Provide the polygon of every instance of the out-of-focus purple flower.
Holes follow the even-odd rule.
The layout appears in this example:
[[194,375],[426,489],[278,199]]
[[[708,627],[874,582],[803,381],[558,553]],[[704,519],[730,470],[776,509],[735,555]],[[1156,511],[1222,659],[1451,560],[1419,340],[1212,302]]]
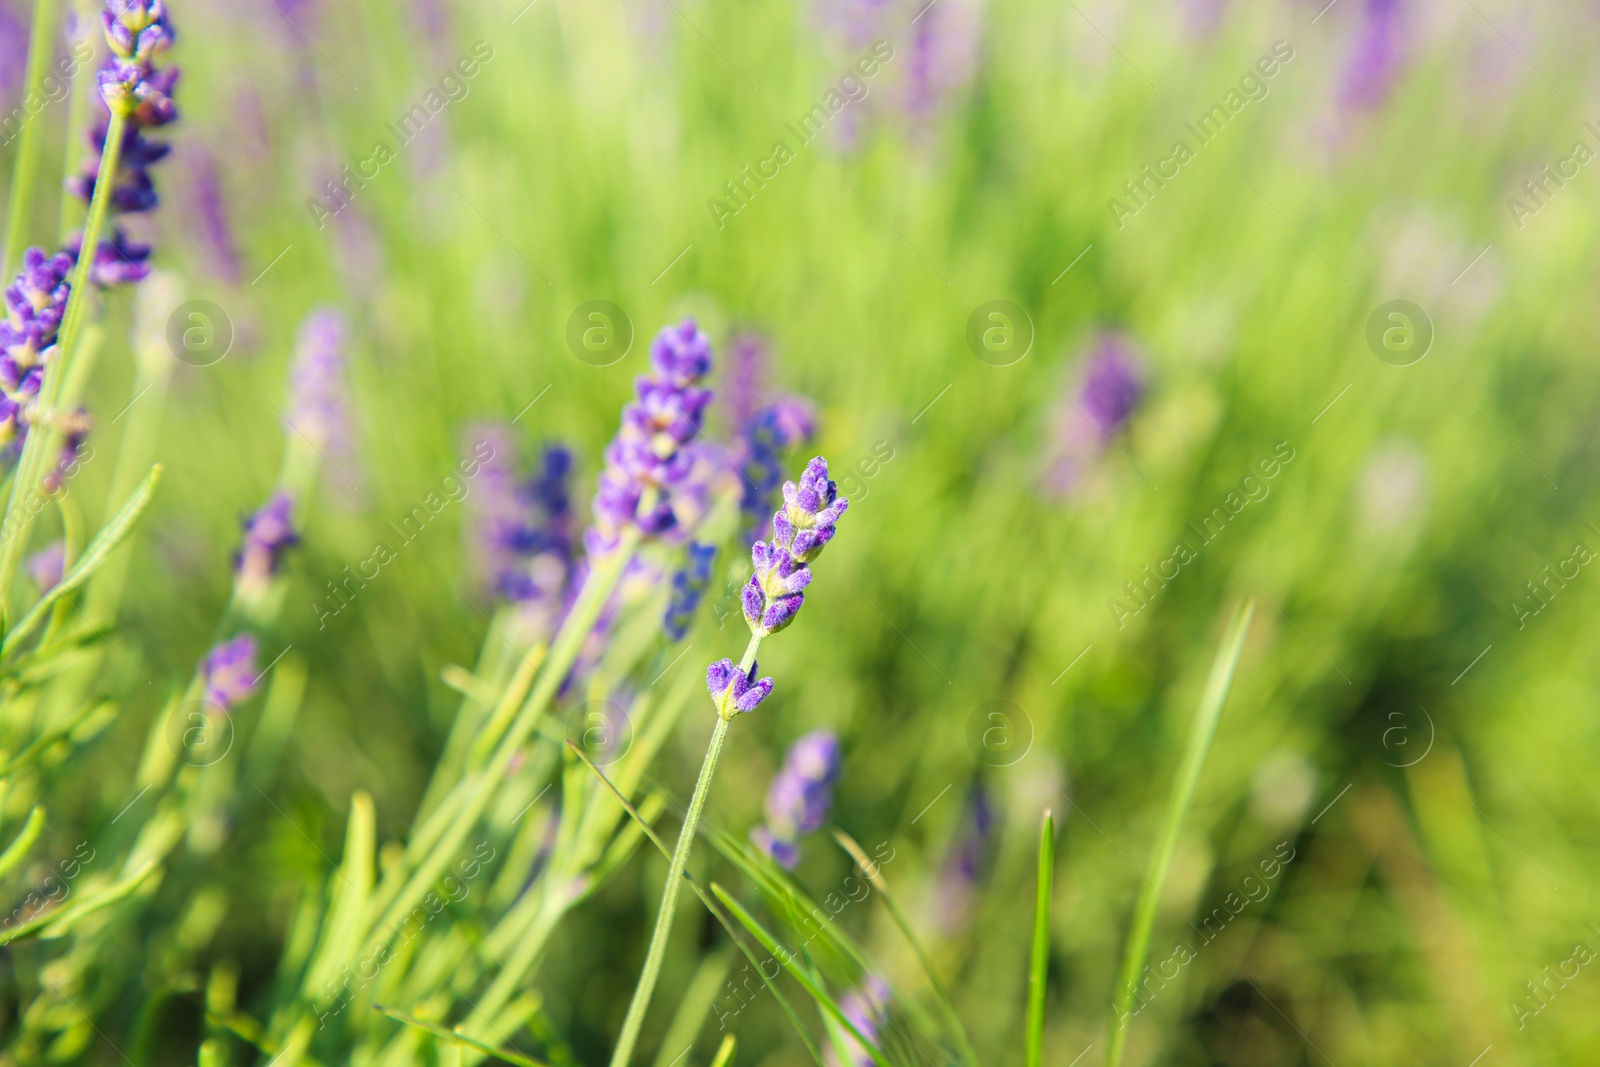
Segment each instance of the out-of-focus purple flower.
[[848,500],[837,495],[837,484],[828,479],[827,463],[821,456],[811,459],[798,484],[790,481],[783,486],[784,506],[773,515],[774,536],[770,542],[757,541],[752,547],[753,575],[741,592],[741,605],[752,632],[761,637],[779,630],[791,623],[804,601],[803,591],[812,579],[808,564],[818,556],[836,532],[836,522],[848,507]]
[[685,446],[700,432],[713,393],[699,384],[710,370],[712,358],[710,339],[691,318],[663,329],[653,342],[650,355],[652,374],[636,381],[636,400],[624,407],[620,431],[605,451],[605,463],[592,507],[594,522],[585,537],[591,555],[601,555],[614,547],[625,530],[632,528],[647,536],[662,536],[682,527],[677,499],[692,492],[697,455]]
[[1388,98],[1401,72],[1404,62],[1403,17],[1400,0],[1366,0],[1353,46],[1346,59],[1340,82],[1338,101],[1347,111],[1371,111],[1381,106]]
[[971,82],[977,67],[982,35],[981,18],[981,0],[945,0],[923,10],[911,27],[911,39],[906,60],[905,111],[914,124],[925,125],[940,116],[953,98]]
[[63,541],[58,540],[28,558],[26,562],[27,572],[41,594],[47,593],[58,584],[63,576],[65,563],[65,547]]
[[767,696],[775,685],[771,677],[755,680],[759,664],[752,663],[749,672],[741,671],[736,663],[730,659],[722,659],[710,665],[707,671],[707,686],[720,715],[725,719],[731,719],[735,714],[752,712]]
[[712,564],[716,553],[715,545],[692,542],[688,545],[685,565],[673,575],[671,595],[663,622],[664,628],[672,641],[681,640],[687,632],[711,579]]
[[572,513],[570,494],[572,455],[563,445],[548,445],[542,453],[537,471],[525,481],[518,477],[516,446],[508,426],[480,426],[471,434],[477,452],[487,443],[493,455],[482,463],[471,528],[481,574],[489,589],[550,622],[569,594],[573,574]]
[[254,694],[259,681],[255,667],[257,644],[253,636],[247,633],[215,646],[204,659],[201,669],[204,698],[208,704],[223,712],[227,712]]
[[[0,109],[9,111],[17,98],[25,76],[26,61],[29,47],[29,34],[27,25],[16,17],[7,5],[0,4]],[[5,134],[5,143],[9,143],[14,133],[8,130]]]
[[839,770],[839,742],[832,730],[822,729],[804,735],[790,747],[782,767],[771,783],[765,802],[766,823],[752,831],[751,837],[757,846],[785,867],[792,869],[798,862],[800,837],[819,829],[831,808],[833,786]]
[[197,222],[203,237],[212,268],[221,279],[230,284],[237,284],[243,277],[242,262],[224,198],[221,180],[215,160],[209,151],[201,149],[192,154],[191,173],[193,184],[193,205]]
[[752,542],[768,533],[767,521],[774,506],[781,475],[781,461],[786,450],[809,439],[814,430],[814,415],[808,402],[798,397],[786,397],[760,409],[746,421],[742,440],[744,457],[739,469],[742,485],[741,506],[747,525],[747,541]]
[[978,883],[985,872],[991,849],[991,836],[995,820],[994,812],[986,790],[981,783],[975,783],[969,792],[959,828],[943,864],[937,887],[937,919],[940,927],[948,932],[960,926],[970,915],[971,903]]
[[729,339],[726,379],[723,394],[729,421],[733,427],[745,427],[760,405],[770,350],[767,338],[753,331],[742,331]]
[[42,487],[45,493],[52,496],[61,490],[66,480],[74,476],[77,472],[79,457],[92,426],[92,421],[86,409],[80,408],[75,411],[61,415],[58,422],[64,433],[57,461],[42,479]]
[[48,256],[39,248],[30,248],[24,253],[22,269],[4,293],[5,317],[0,323],[0,432],[0,443],[20,442],[26,435],[41,384],[44,366],[53,356],[70,289],[71,257],[64,254]]
[[331,309],[323,308],[312,312],[302,324],[298,337],[296,353],[290,376],[290,394],[286,420],[290,429],[305,435],[320,452],[336,456],[349,452],[349,438],[347,400],[344,382],[346,333],[343,315]]
[[[880,979],[870,973],[865,975],[859,987],[850,991],[840,1000],[840,1010],[861,1033],[876,1043],[882,1024],[886,1021],[890,995],[887,985]],[[843,1037],[847,1059],[841,1060],[834,1047],[830,1045],[824,1056],[827,1067],[874,1067],[875,1061],[868,1049],[846,1032]]]
[[1083,362],[1076,398],[1058,409],[1052,432],[1043,487],[1054,495],[1066,495],[1074,488],[1088,466],[1126,426],[1144,397],[1146,385],[1141,359],[1131,339],[1120,333],[1106,330],[1097,336]]
[[244,523],[244,542],[235,558],[235,577],[239,590],[246,595],[253,595],[264,589],[277,570],[285,552],[300,541],[292,525],[293,500],[281,490]]

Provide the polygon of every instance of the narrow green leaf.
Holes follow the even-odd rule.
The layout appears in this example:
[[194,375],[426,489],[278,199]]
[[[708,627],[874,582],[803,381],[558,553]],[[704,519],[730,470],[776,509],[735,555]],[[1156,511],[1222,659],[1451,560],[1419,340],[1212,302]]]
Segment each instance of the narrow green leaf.
[[51,606],[67,594],[77,589],[97,571],[109,555],[131,532],[134,525],[152,499],[162,476],[163,466],[155,463],[140,486],[130,496],[119,511],[94,538],[82,556],[60,582],[41,598],[6,636],[0,646],[0,656],[10,653],[18,644],[44,621]]
[[795,978],[819,1006],[861,1044],[879,1067],[891,1067],[874,1040],[870,1040],[847,1016],[806,967],[801,966],[796,955],[780,945],[767,930],[719,885],[711,883],[711,891],[721,903],[758,941],[769,954]]
[[1043,816],[1039,842],[1035,916],[1030,967],[1026,1043],[1026,1067],[1041,1067],[1042,1061],[1045,995],[1050,939],[1050,906],[1053,876],[1053,818],[1050,810],[1046,809]]
[[725,1036],[716,1056],[710,1067],[728,1067],[732,1060],[735,1051],[736,1043],[734,1035],[730,1033]]
[[[707,909],[726,930],[730,938],[741,951],[790,1020],[818,1067],[823,1067],[822,1056],[787,998],[772,980],[763,973],[760,960],[739,935],[731,921],[716,904],[711,896],[686,870],[682,875]],[[670,858],[671,852],[650,824],[582,750],[570,740],[566,743],[572,751],[605,785],[664,857]]]
[[3,877],[25,857],[36,842],[44,827],[45,813],[43,806],[35,806],[17,836],[0,855],[0,877]]
[[462,1033],[417,1018],[411,1015],[375,1003],[374,1010],[405,1024],[427,1032],[439,1038],[474,1050],[488,1056],[522,1067],[549,1067],[549,1065],[514,1052],[487,1044]]
[[79,921],[131,895],[158,868],[154,862],[147,862],[131,876],[100,891],[83,895],[77,900],[39,915],[22,924],[0,933],[0,944],[5,944],[37,932],[44,939],[52,939],[67,935]]
[[338,883],[318,950],[308,971],[303,991],[308,998],[316,996],[323,986],[358,950],[361,917],[365,911],[374,880],[375,814],[371,796],[364,791],[353,793],[348,822],[344,860],[340,869]]
[[914,932],[908,917],[891,891],[879,865],[870,859],[853,838],[842,830],[835,829],[834,837],[856,863],[861,872],[875,888],[892,918],[914,952],[935,996],[935,1002],[945,1023],[965,1062],[970,1067],[976,1067],[978,1058],[947,991],[933,969],[931,961]]
[[1105,1062],[1106,1067],[1119,1067],[1126,1039],[1127,1023],[1139,973],[1149,947],[1156,911],[1185,816],[1191,803],[1229,691],[1253,614],[1254,603],[1248,600],[1236,610],[1214,661],[1194,719],[1184,755],[1170,795],[1166,814],[1151,856],[1148,875],[1137,900],[1113,1004],[1111,1031]]

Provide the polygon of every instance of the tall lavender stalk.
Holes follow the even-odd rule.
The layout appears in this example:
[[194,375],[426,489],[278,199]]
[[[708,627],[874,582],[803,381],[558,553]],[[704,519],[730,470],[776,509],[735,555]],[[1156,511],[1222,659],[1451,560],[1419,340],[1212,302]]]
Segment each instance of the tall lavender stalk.
[[791,624],[803,604],[804,590],[811,580],[810,566],[836,534],[836,522],[848,507],[848,500],[837,495],[837,484],[829,480],[826,460],[819,456],[809,462],[800,480],[783,486],[784,506],[773,515],[773,540],[752,546],[754,573],[742,593],[742,607],[752,635],[739,664],[724,658],[707,668],[707,687],[718,715],[702,767],[671,859],[656,924],[639,979],[610,1062],[612,1067],[627,1067],[657,982],[673,922],[679,889],[729,726],[735,716],[753,711],[772,692],[772,678],[758,678],[757,652],[764,638]]

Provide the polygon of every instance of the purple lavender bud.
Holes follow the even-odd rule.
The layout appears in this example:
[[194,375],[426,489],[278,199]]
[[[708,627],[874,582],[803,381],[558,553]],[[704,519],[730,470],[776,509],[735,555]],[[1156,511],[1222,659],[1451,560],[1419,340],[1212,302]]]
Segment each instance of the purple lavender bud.
[[7,6],[0,6],[0,111],[9,112],[14,105],[16,94],[24,79],[29,43],[29,28],[15,16]]
[[743,427],[747,425],[759,407],[770,347],[765,337],[757,333],[747,331],[735,335],[729,342],[728,367],[724,392],[729,420],[734,427]]
[[1353,48],[1347,57],[1340,84],[1339,103],[1348,111],[1369,111],[1380,107],[1388,98],[1403,66],[1403,26],[1400,0],[1367,0]]
[[474,496],[472,532],[479,571],[489,589],[518,605],[538,636],[545,636],[573,586],[573,519],[570,496],[572,455],[563,445],[546,446],[535,475],[520,481],[516,469],[516,447],[508,426],[477,427],[472,436],[474,454],[480,457],[479,491]]
[[201,669],[204,698],[206,702],[224,713],[253,695],[260,681],[255,672],[257,645],[253,636],[244,633],[230,641],[215,646],[204,659]]
[[[103,288],[138,283],[148,276],[151,269],[148,262],[152,249],[150,245],[130,240],[119,225],[111,231],[109,238],[100,242],[89,275],[91,282]],[[68,251],[74,263],[81,251],[82,235],[81,230],[69,242]]]
[[28,558],[25,565],[30,577],[37,587],[41,595],[48,592],[58,584],[63,576],[65,563],[65,549],[63,541],[58,540]]
[[832,791],[839,767],[839,745],[837,737],[831,730],[823,729],[806,734],[792,745],[779,772],[772,781],[765,802],[766,824],[751,838],[779,863],[792,869],[799,857],[798,838],[817,830],[825,821],[832,802]]
[[711,367],[711,341],[690,319],[663,329],[650,347],[653,375],[636,380],[636,401],[624,407],[619,432],[608,448],[592,508],[594,524],[585,537],[592,555],[611,550],[625,529],[633,528],[648,536],[666,535],[686,525],[679,509],[696,493],[697,455],[684,446],[700,433],[712,393],[698,384]]
[[239,589],[248,595],[260,592],[276,572],[287,549],[298,543],[299,539],[292,526],[293,501],[287,494],[280,491],[244,523],[245,534],[244,543],[235,558],[235,576]]
[[797,562],[807,564],[819,556],[836,531],[835,524],[848,507],[848,499],[837,496],[837,484],[828,479],[828,468],[825,458],[818,456],[809,462],[798,484],[790,482],[783,486],[784,506],[773,517],[775,543],[782,545]]
[[338,311],[324,308],[314,311],[304,320],[298,336],[296,353],[290,376],[290,394],[286,420],[290,429],[304,434],[320,452],[340,454],[348,451],[348,418],[344,379],[346,334],[344,320]]
[[812,571],[803,563],[797,562],[789,553],[777,545],[758,541],[752,547],[753,574],[741,593],[741,605],[752,631],[763,636],[779,631],[791,623],[803,604],[803,591],[812,579]]
[[4,293],[5,317],[0,322],[0,397],[0,443],[24,440],[40,387],[44,366],[53,356],[70,289],[68,279],[72,266],[72,258],[64,254],[49,256],[36,247],[24,252],[22,269]]
[[711,579],[712,564],[716,553],[715,545],[692,542],[688,546],[685,566],[673,575],[671,596],[663,622],[664,628],[672,641],[681,640],[687,632]]
[[[869,973],[865,975],[859,988],[851,990],[840,1000],[840,1010],[859,1032],[876,1043],[879,1031],[887,1016],[890,994],[888,987],[882,980]],[[848,1061],[841,1061],[832,1045],[827,1049],[824,1058],[828,1067],[874,1067],[875,1062],[869,1050],[848,1033],[842,1038],[847,1050]]]
[[725,719],[731,719],[735,714],[752,712],[767,696],[774,686],[773,678],[755,679],[758,664],[753,663],[748,673],[741,671],[736,663],[730,659],[723,659],[710,665],[707,670],[707,685],[719,714]]

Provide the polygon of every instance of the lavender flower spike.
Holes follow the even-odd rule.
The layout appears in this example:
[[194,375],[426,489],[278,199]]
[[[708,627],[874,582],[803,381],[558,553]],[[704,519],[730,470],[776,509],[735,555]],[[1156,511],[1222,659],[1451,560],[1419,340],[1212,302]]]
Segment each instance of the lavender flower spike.
[[688,547],[686,565],[673,576],[671,597],[663,622],[664,628],[671,640],[678,641],[684,637],[710,583],[712,565],[716,552],[715,545],[692,542]]
[[20,441],[26,434],[42,381],[44,366],[53,357],[70,289],[71,258],[61,253],[50,257],[36,247],[24,252],[23,268],[4,292],[5,316],[0,321],[0,443]]
[[792,869],[800,858],[799,838],[818,829],[825,820],[832,803],[832,791],[839,767],[839,742],[833,731],[824,729],[805,734],[790,748],[782,768],[773,780],[765,801],[766,823],[752,831],[751,839],[766,853],[785,867]]
[[279,492],[244,523],[245,540],[235,560],[235,576],[240,591],[248,596],[259,593],[276,572],[284,553],[299,540],[291,522],[293,501],[286,493]]
[[773,678],[754,679],[758,667],[754,662],[748,672],[743,671],[730,659],[723,659],[710,665],[707,671],[707,686],[722,720],[731,720],[736,714],[754,711],[773,689]]
[[[866,974],[859,989],[852,990],[841,1001],[840,1010],[862,1034],[875,1041],[887,1014],[890,992],[885,983],[874,975]],[[846,1034],[843,1039],[849,1055],[848,1061],[841,1060],[832,1046],[827,1050],[824,1059],[828,1067],[872,1067],[877,1062],[869,1050],[851,1035]]]
[[226,713],[253,694],[259,682],[255,669],[257,646],[254,637],[247,633],[214,647],[202,663],[201,670],[205,702]]
[[685,446],[700,433],[712,393],[699,385],[711,369],[712,356],[709,337],[687,318],[681,324],[664,328],[653,342],[650,355],[652,374],[636,381],[637,399],[624,408],[620,430],[605,452],[605,464],[593,504],[594,524],[585,536],[591,555],[612,550],[625,530],[634,529],[647,536],[665,535],[681,526],[678,510],[694,493],[695,454]]
[[312,312],[301,325],[291,377],[288,420],[292,428],[304,434],[320,450],[338,455],[348,451],[348,415],[343,382],[345,358],[346,333],[343,316],[333,309],[324,308]]
[[759,637],[774,633],[790,624],[803,604],[803,591],[812,579],[808,564],[820,554],[836,532],[836,521],[848,507],[848,500],[837,495],[837,484],[828,479],[827,461],[819,456],[810,461],[798,484],[790,482],[783,485],[784,506],[773,515],[774,538],[769,542],[757,541],[752,548],[754,572],[741,593],[741,604],[752,633]]

